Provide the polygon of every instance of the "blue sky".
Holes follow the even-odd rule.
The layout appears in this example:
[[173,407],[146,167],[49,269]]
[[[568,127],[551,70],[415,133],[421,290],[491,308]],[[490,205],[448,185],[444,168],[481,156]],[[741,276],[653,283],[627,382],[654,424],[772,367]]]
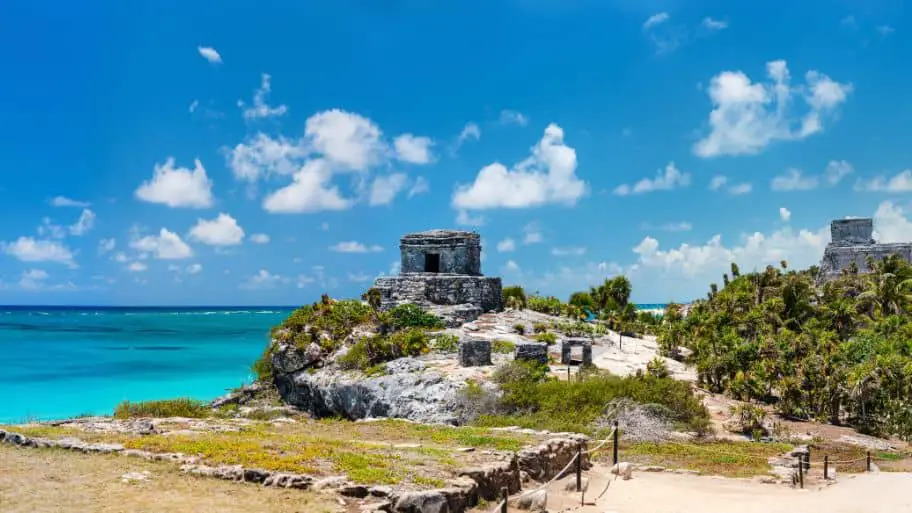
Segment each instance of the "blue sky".
[[636,302],[684,301],[700,296],[735,261],[746,270],[785,260],[801,268],[817,262],[829,237],[828,220],[846,216],[874,217],[882,241],[912,240],[910,136],[910,34],[900,1],[764,2],[587,0],[252,2],[223,0],[188,2],[9,2],[0,17],[0,65],[7,79],[0,81],[0,203],[0,304],[297,304],[311,301],[324,291],[338,297],[360,294],[378,274],[394,272],[402,233],[445,227],[476,229],[483,235],[483,272],[535,290],[564,297],[619,272],[632,277]]

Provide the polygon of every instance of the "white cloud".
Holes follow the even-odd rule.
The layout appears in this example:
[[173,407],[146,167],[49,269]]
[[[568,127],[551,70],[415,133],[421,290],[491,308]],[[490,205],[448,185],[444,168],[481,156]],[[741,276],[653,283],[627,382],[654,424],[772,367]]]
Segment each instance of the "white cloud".
[[430,189],[429,184],[424,177],[419,176],[413,183],[407,194],[407,197],[410,198],[417,195],[429,192]]
[[328,231],[330,227],[329,223],[325,222],[323,222],[322,224],[321,222],[320,229],[323,231]]
[[373,253],[380,252],[384,249],[378,245],[374,245],[368,246],[356,241],[342,241],[328,248],[332,251],[346,253]]
[[480,215],[472,217],[466,210],[459,210],[457,214],[456,221],[457,224],[463,226],[473,226],[475,227],[484,225],[484,217]]
[[738,195],[747,194],[752,191],[752,184],[748,183],[742,183],[740,184],[735,184],[731,186],[728,190],[729,194],[734,195]]
[[627,184],[623,184],[617,187],[613,191],[615,195],[624,196],[631,194],[638,194],[652,192],[662,190],[672,190],[676,188],[687,187],[690,183],[690,174],[682,172],[675,166],[674,162],[669,162],[664,169],[658,170],[654,179],[643,178],[631,186]]
[[853,15],[849,15],[845,17],[840,21],[841,25],[848,28],[855,29],[857,28],[857,23]]
[[143,263],[138,261],[134,261],[127,266],[127,269],[132,272],[142,272],[147,270],[148,266]]
[[165,228],[161,228],[159,235],[149,235],[133,241],[130,243],[130,247],[146,254],[152,254],[159,259],[184,259],[193,256],[193,250],[175,233],[170,231]]
[[102,255],[108,252],[113,251],[116,245],[116,240],[113,238],[108,238],[106,239],[104,238],[99,240],[98,247],[98,254]]
[[262,233],[256,233],[250,235],[249,239],[252,243],[257,244],[267,244],[271,241],[269,235]]
[[895,30],[894,28],[888,25],[881,25],[876,28],[877,31],[884,37],[888,36],[896,31]]
[[709,190],[716,191],[723,187],[728,181],[728,177],[721,175],[715,175],[711,180],[709,186]]
[[702,26],[707,29],[711,31],[717,31],[722,30],[728,27],[728,22],[723,20],[716,20],[710,17],[707,17],[702,20]]
[[528,123],[528,119],[523,113],[516,111],[505,109],[501,111],[499,121],[501,124],[506,125],[514,124],[520,126],[526,126]]
[[586,247],[553,247],[550,253],[554,256],[583,256],[586,252]]
[[505,274],[514,274],[520,272],[520,267],[516,262],[512,260],[508,260],[503,269]]
[[661,12],[651,16],[644,22],[643,27],[645,29],[649,29],[657,25],[667,22],[671,18],[667,12]]
[[533,222],[528,224],[523,228],[524,236],[523,243],[527,245],[538,243],[542,242],[543,238],[540,228],[537,222]]
[[381,139],[382,131],[370,120],[357,114],[337,109],[333,109],[310,116],[305,125],[305,135],[309,138],[312,148],[330,162],[341,167],[362,172],[378,162],[386,151],[386,146]]
[[779,176],[773,178],[771,182],[771,189],[774,191],[800,191],[816,189],[819,185],[819,179],[814,176],[805,176],[800,169],[791,168],[786,171],[786,174]]
[[683,221],[679,222],[672,222],[654,226],[648,223],[641,224],[641,229],[647,230],[655,228],[662,231],[671,232],[684,232],[692,230],[693,226],[688,222]]
[[228,246],[241,244],[245,233],[234,218],[228,214],[220,213],[215,219],[209,220],[199,219],[189,232],[190,238],[208,245],[219,246]]
[[262,289],[268,289],[273,288],[284,280],[281,275],[270,273],[267,269],[262,269],[253,275],[249,277],[239,285],[239,288],[251,290]]
[[271,75],[264,73],[261,76],[261,86],[254,92],[253,105],[248,106],[242,101],[238,100],[238,105],[243,111],[243,117],[247,120],[251,120],[282,116],[287,113],[288,108],[285,104],[274,107],[269,106],[266,102],[271,90]]
[[45,281],[50,277],[45,271],[38,269],[31,269],[22,273],[19,283],[19,287],[24,290],[37,290],[42,288]]
[[476,123],[472,122],[468,122],[464,127],[459,136],[457,141],[457,145],[460,145],[469,140],[479,140],[481,135],[480,128]]
[[361,272],[357,273],[348,273],[348,277],[349,281],[361,283],[371,281],[372,276],[366,274]]
[[55,207],[74,207],[85,208],[90,206],[92,204],[89,202],[76,200],[63,196],[55,196],[50,202],[51,205]]
[[514,251],[516,246],[515,241],[511,238],[507,238],[498,242],[495,249],[499,252],[510,252]]
[[315,279],[309,276],[301,274],[297,277],[296,284],[297,288],[304,288],[315,281]]
[[193,100],[189,106],[188,108],[188,112],[192,114],[197,109],[199,105],[199,101],[197,100]]
[[329,210],[344,210],[350,208],[355,201],[343,197],[337,187],[329,183],[332,176],[332,171],[326,161],[321,159],[316,159],[307,162],[293,177],[293,183],[273,192],[263,200],[263,208],[269,212],[276,213],[305,213]]
[[370,206],[386,205],[390,204],[394,200],[396,195],[406,187],[409,179],[405,173],[395,173],[387,176],[377,176],[371,185],[369,197],[369,202]]
[[165,204],[170,207],[206,208],[213,204],[212,185],[199,159],[195,160],[195,166],[192,171],[186,168],[174,168],[175,160],[169,157],[163,165],[155,164],[152,180],[143,182],[135,192],[137,198],[145,202]]
[[824,172],[824,178],[829,185],[836,185],[844,178],[850,174],[852,174],[854,170],[852,165],[845,160],[839,161],[834,160],[829,162]]
[[54,223],[52,219],[48,217],[44,217],[41,224],[37,229],[38,234],[43,237],[48,237],[58,239],[63,239],[66,235],[66,230],[61,226]]
[[791,213],[788,209],[784,207],[780,207],[779,209],[779,213],[780,217],[783,222],[787,222],[790,220],[791,214]]
[[0,248],[6,253],[24,262],[52,262],[64,264],[72,268],[76,267],[71,250],[59,242],[50,240],[37,240],[31,237],[21,236],[15,241],[9,243],[5,242],[0,243]]
[[92,229],[96,217],[95,213],[88,209],[84,209],[75,224],[69,226],[69,234],[76,236],[82,236]]
[[876,229],[876,238],[878,242],[884,243],[907,242],[912,241],[912,223],[906,216],[904,209],[896,205],[890,201],[884,201],[878,207],[874,215],[874,222]]
[[532,150],[532,155],[509,170],[501,164],[496,162],[481,169],[472,185],[459,185],[453,196],[452,203],[454,208],[462,210],[477,210],[495,208],[527,208],[553,203],[557,204],[574,205],[587,191],[587,184],[575,175],[577,164],[576,150],[564,144],[562,128],[551,123],[545,130],[543,138]]
[[117,262],[121,263],[125,263],[129,260],[127,256],[124,252],[118,252],[111,257],[111,258]]
[[855,185],[855,190],[873,192],[884,192],[893,193],[912,192],[912,169],[907,169],[891,177],[881,176],[875,177],[868,181],[859,180]]
[[219,53],[212,47],[208,47],[198,46],[198,51],[201,56],[211,63],[221,63],[222,59]]
[[258,134],[228,151],[228,165],[237,179],[252,182],[265,177],[275,175],[291,175],[298,171],[309,150],[304,140],[294,141],[280,136],[274,139],[262,133]]
[[193,263],[195,264],[191,264],[186,267],[186,273],[189,274],[197,274],[201,272],[203,268],[202,264],[197,263]]
[[395,137],[394,146],[397,160],[417,164],[428,164],[434,159],[430,149],[435,143],[428,137],[418,136],[408,133]]
[[[850,84],[841,84],[816,71],[808,71],[805,76],[805,84],[794,87],[790,85],[790,77],[785,60],[767,62],[768,83],[755,83],[742,71],[725,71],[713,77],[708,92],[714,108],[709,116],[710,133],[694,145],[694,154],[703,157],[712,157],[722,155],[756,154],[772,142],[782,140],[799,140],[821,131],[824,117],[833,115],[854,87]],[[808,109],[803,116],[794,111],[793,104],[796,97],[803,99]]]

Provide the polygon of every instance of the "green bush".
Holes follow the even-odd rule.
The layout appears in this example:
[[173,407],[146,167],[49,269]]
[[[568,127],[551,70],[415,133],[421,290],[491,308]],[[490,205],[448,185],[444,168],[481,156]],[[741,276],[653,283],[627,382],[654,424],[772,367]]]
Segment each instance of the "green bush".
[[458,350],[459,340],[458,336],[450,334],[439,334],[434,337],[431,343],[431,348],[436,351],[440,352],[449,353],[455,352]]
[[388,361],[407,356],[416,356],[429,352],[429,342],[427,334],[419,329],[408,329],[388,335],[378,335],[362,338],[350,347],[348,351],[339,358],[338,362],[341,367],[347,369],[358,369],[366,371],[373,367]]
[[299,348],[304,348],[313,342],[319,343],[324,350],[329,351],[335,350],[347,336],[351,334],[355,326],[367,323],[371,320],[373,311],[370,306],[356,300],[344,300],[334,301],[325,296],[320,302],[304,306],[295,310],[277,327],[273,329],[272,335],[277,341],[286,342],[293,341]]
[[538,333],[535,338],[538,342],[542,342],[548,345],[556,344],[557,340],[557,335],[550,332]]
[[274,373],[274,369],[272,361],[271,353],[268,349],[251,365],[251,370],[256,377],[257,381],[262,381],[266,382],[272,380]]
[[525,333],[525,325],[521,323],[517,323],[513,325],[513,331],[518,334],[520,335],[524,335]]
[[537,334],[544,333],[548,331],[549,327],[549,325],[545,323],[539,322],[533,324],[533,331]]
[[646,369],[648,374],[654,377],[659,378],[667,378],[670,376],[670,372],[664,360],[658,357],[656,357],[647,363]]
[[368,303],[372,309],[377,310],[380,308],[381,300],[381,294],[380,290],[374,287],[370,287],[362,296],[362,300]]
[[125,401],[117,405],[114,412],[114,418],[123,419],[143,417],[154,417],[158,418],[173,417],[204,418],[211,415],[212,411],[206,402],[188,398],[177,398],[179,399],[158,400],[135,402]]
[[515,349],[515,344],[509,341],[501,340],[494,340],[492,343],[492,352],[494,353],[507,354],[512,353]]
[[520,286],[507,286],[502,289],[502,302],[505,307],[520,310],[524,309],[526,305],[526,295],[524,289]]
[[419,305],[408,303],[395,306],[389,313],[392,325],[397,329],[416,328],[438,329],[444,327],[443,321],[438,317],[422,309]]
[[560,316],[564,309],[560,300],[552,296],[545,297],[539,296],[531,296],[526,299],[526,307],[531,310],[538,312],[556,316]]

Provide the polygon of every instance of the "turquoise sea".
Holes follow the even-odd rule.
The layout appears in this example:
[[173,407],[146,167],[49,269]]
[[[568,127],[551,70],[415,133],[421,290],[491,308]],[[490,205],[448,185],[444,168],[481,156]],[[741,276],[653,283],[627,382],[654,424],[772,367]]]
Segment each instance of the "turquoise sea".
[[200,399],[212,399],[251,379],[250,366],[267,345],[269,329],[285,318],[292,309],[287,307],[178,308],[0,307],[0,423],[18,422],[28,419],[55,419],[84,414],[110,414],[118,402],[189,396]]

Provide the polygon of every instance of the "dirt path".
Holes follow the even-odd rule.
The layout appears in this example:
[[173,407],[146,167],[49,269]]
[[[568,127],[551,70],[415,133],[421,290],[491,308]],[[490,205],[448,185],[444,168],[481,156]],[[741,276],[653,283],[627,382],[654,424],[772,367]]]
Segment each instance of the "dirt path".
[[[23,449],[0,444],[0,511],[5,513],[94,512],[104,513],[125,512],[147,512],[164,513],[207,512],[246,513],[257,511],[323,513],[338,512],[341,508],[332,498],[298,490],[281,490],[182,475],[172,464],[154,463],[118,456],[87,455],[57,450]],[[125,473],[149,471],[149,480],[124,484],[122,477]]]
[[[579,507],[579,494],[562,492],[562,481],[553,485],[549,489],[548,506],[551,511],[577,511],[581,513],[638,513],[648,511],[652,513],[728,513],[735,511],[742,513],[784,513],[824,511],[828,513],[866,513],[879,512],[902,513],[912,512],[912,495],[908,492],[912,481],[912,473],[874,473],[840,477],[835,485],[823,488],[799,490],[780,485],[762,484],[746,480],[657,473],[635,473],[633,479],[613,481],[602,499],[594,506]],[[587,494],[591,499],[602,491],[606,482],[607,468],[598,466],[590,475],[594,476]]]

